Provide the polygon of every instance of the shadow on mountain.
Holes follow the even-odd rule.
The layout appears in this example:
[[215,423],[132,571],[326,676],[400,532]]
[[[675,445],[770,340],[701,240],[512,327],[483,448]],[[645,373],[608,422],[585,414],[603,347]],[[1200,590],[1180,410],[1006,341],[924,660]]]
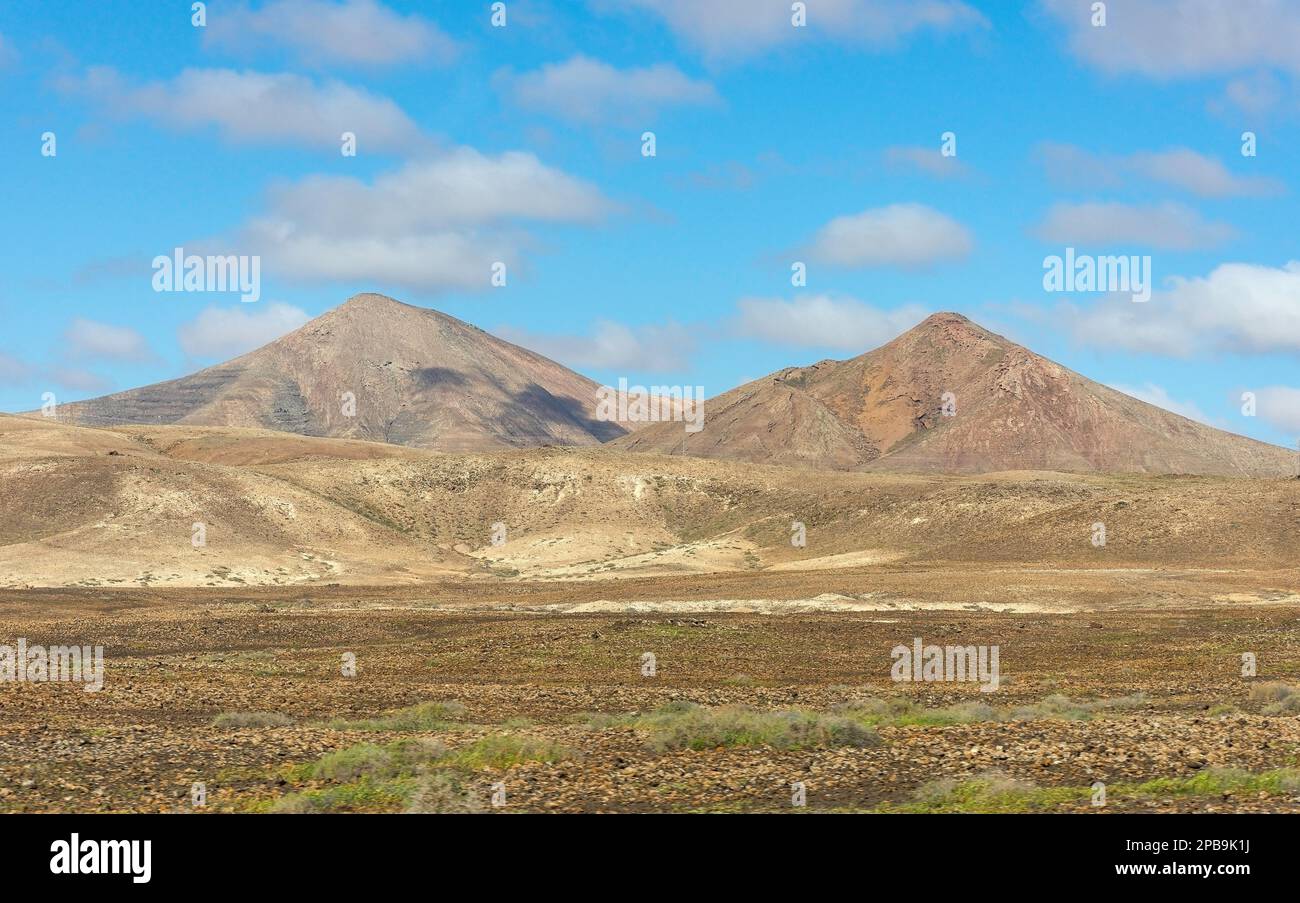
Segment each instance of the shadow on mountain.
[[580,427],[600,441],[604,442],[626,435],[629,431],[616,422],[600,420],[588,417],[581,403],[571,398],[554,395],[539,385],[531,383],[521,391],[511,394],[511,407],[507,416],[519,415],[529,420],[562,419]]

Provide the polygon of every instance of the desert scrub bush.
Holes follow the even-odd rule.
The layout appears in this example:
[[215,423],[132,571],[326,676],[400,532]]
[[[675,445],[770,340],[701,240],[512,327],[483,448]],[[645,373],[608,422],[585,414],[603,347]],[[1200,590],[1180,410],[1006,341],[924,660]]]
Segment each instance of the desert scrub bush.
[[541,762],[552,763],[571,758],[575,755],[573,750],[549,739],[517,734],[492,734],[450,752],[439,760],[440,765],[473,770],[485,768],[503,769],[527,762]]
[[1300,768],[1283,768],[1257,773],[1229,767],[1209,767],[1201,770],[1191,777],[1160,778],[1120,789],[1138,796],[1219,796],[1230,793],[1292,793],[1300,791]]
[[319,780],[349,782],[363,778],[382,779],[413,774],[442,758],[446,753],[446,747],[440,742],[418,738],[396,742],[383,746],[367,743],[360,744],[325,755],[308,770],[308,777]]
[[268,712],[230,712],[217,715],[212,722],[213,726],[222,729],[263,728],[283,727],[292,724],[292,719],[280,713]]
[[416,784],[404,811],[409,814],[467,814],[483,812],[486,807],[480,794],[469,783],[465,776],[453,771],[442,770],[426,775]]
[[915,791],[911,802],[899,806],[883,807],[881,811],[917,813],[1005,813],[1028,812],[1080,799],[1086,799],[1091,792],[1090,788],[1041,788],[998,771],[989,771],[971,778],[963,779],[946,778],[924,783]]
[[1036,703],[1015,707],[1010,714],[1013,720],[1060,719],[1069,720],[1088,720],[1096,714],[1107,711],[1141,708],[1148,704],[1148,698],[1141,692],[1129,696],[1097,700],[1075,700],[1060,694],[1053,694]]
[[850,700],[833,706],[832,711],[869,726],[940,726],[975,722],[1001,720],[997,710],[981,702],[965,702],[942,708],[925,708],[902,698],[879,699],[870,698]]
[[413,790],[413,779],[395,781],[377,782],[364,777],[363,779],[322,789],[289,794],[275,801],[266,811],[276,814],[300,814],[342,812],[382,812],[393,811],[405,805]]
[[742,706],[703,707],[689,702],[678,701],[664,706],[649,714],[637,717],[632,722],[632,726],[648,731],[650,747],[657,751],[743,746],[767,746],[779,749],[844,746],[864,747],[880,742],[874,731],[850,718],[802,710],[765,711]]
[[1300,714],[1300,686],[1291,685],[1281,682],[1266,682],[1252,687],[1250,697],[1251,702],[1263,703],[1262,713],[1268,715],[1283,715]]
[[463,724],[467,709],[461,703],[453,701],[429,702],[391,711],[372,719],[334,719],[326,723],[329,728],[339,730],[389,731],[421,731],[442,730]]
[[852,699],[835,705],[830,711],[869,726],[921,726],[928,727],[991,721],[1049,719],[1085,720],[1100,712],[1136,708],[1147,704],[1147,698],[1141,694],[1106,700],[1078,701],[1059,694],[1054,694],[1036,703],[1000,709],[981,701],[967,701],[944,707],[927,708],[901,697]]

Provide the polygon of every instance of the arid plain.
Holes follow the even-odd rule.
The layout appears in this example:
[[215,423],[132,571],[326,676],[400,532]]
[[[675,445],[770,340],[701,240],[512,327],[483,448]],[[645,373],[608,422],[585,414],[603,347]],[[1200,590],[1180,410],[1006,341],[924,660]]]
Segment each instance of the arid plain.
[[[1300,479],[1022,472],[952,476],[834,472],[587,448],[549,448],[467,455],[254,430],[177,425],[82,428],[35,417],[0,417],[0,460],[6,495],[0,541],[0,633],[36,644],[93,643],[105,646],[105,687],[93,694],[74,684],[13,684],[0,695],[0,807],[7,811],[1078,811],[1290,811],[1299,807],[1300,721],[1291,687],[1300,682],[1300,574],[1294,562]],[[972,682],[894,682],[890,650],[914,642],[1000,647],[1000,687],[989,694]],[[205,545],[194,546],[193,521],[205,523]],[[1257,661],[1256,677],[1243,677],[1243,654]],[[804,525],[806,544],[791,543],[794,523]]]

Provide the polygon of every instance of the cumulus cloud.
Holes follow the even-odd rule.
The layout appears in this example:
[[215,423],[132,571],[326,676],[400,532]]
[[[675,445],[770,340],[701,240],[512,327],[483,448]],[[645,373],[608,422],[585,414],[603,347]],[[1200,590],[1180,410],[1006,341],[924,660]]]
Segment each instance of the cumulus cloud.
[[240,52],[267,46],[285,46],[305,62],[314,65],[349,64],[378,67],[428,60],[444,64],[455,56],[456,45],[435,23],[416,14],[403,15],[374,0],[345,0],[336,3],[325,0],[273,0],[254,10],[247,5],[214,11],[205,30],[205,46]]
[[945,156],[936,148],[913,146],[897,146],[886,149],[885,160],[892,165],[910,167],[937,178],[946,179],[965,175],[969,169],[954,156]]
[[756,55],[784,43],[798,41],[808,33],[821,37],[878,49],[893,46],[918,31],[946,32],[988,27],[987,20],[971,6],[959,0],[822,0],[807,4],[807,28],[792,28],[790,0],[591,0],[600,9],[638,9],[660,17],[681,40],[710,58],[736,58]]
[[695,330],[673,322],[633,326],[605,320],[595,322],[591,335],[577,336],[536,333],[507,327],[495,331],[502,337],[572,367],[660,373],[679,371],[687,368],[696,345]]
[[1072,145],[1047,143],[1037,147],[1036,155],[1053,181],[1076,187],[1114,188],[1135,177],[1150,182],[1163,184],[1206,198],[1266,196],[1281,193],[1282,185],[1271,178],[1235,175],[1219,160],[1184,147],[1177,147],[1155,152],[1138,152],[1128,156],[1096,154]]
[[503,262],[512,273],[532,241],[522,223],[594,223],[616,209],[594,186],[543,164],[531,153],[509,152],[491,157],[468,147],[437,156],[412,162],[367,182],[349,177],[315,176],[271,192],[268,211],[247,223],[238,242],[250,253],[263,255],[278,273],[304,280],[381,281],[419,290],[487,288],[494,263]]
[[1065,308],[1061,313],[1070,323],[1076,340],[1095,347],[1189,357],[1208,351],[1224,351],[1248,354],[1279,352],[1300,354],[1300,261],[1294,261],[1281,268],[1232,262],[1216,267],[1208,276],[1191,278],[1176,277],[1168,281],[1168,288],[1154,293],[1150,301],[1141,304],[1109,297],[1091,309]]
[[607,63],[578,55],[564,62],[546,65],[535,71],[519,74],[504,72],[497,77],[497,85],[521,107],[551,114],[570,121],[593,122],[615,119],[622,121],[647,119],[657,110],[670,106],[717,104],[719,96],[710,83],[690,78],[674,65],[663,63],[641,68],[619,69]]
[[230,308],[208,307],[194,320],[178,328],[178,340],[185,353],[194,358],[211,358],[224,359],[237,356],[262,346],[300,327],[311,318],[297,307],[281,303],[272,303],[262,309],[250,309],[253,305]]
[[115,326],[79,317],[72,321],[63,336],[64,350],[68,357],[74,359],[90,359],[129,362],[143,362],[155,358],[144,336],[132,328]]
[[1097,246],[1134,245],[1174,251],[1183,251],[1210,248],[1231,240],[1237,233],[1229,224],[1206,221],[1194,210],[1182,204],[1132,205],[1116,202],[1087,202],[1083,203],[1058,203],[1052,206],[1044,220],[1036,229],[1036,235],[1044,241]]
[[88,97],[109,115],[121,118],[144,118],[171,129],[190,131],[215,127],[224,140],[237,144],[291,144],[338,149],[342,132],[354,132],[360,147],[383,151],[413,151],[428,144],[428,139],[393,101],[333,79],[317,82],[300,75],[283,73],[273,74],[225,69],[186,69],[171,80],[132,85],[111,67],[94,67],[81,79],[62,79],[58,84],[64,92]]
[[796,347],[833,348],[861,353],[884,344],[921,321],[927,313],[918,306],[907,306],[891,311],[883,311],[851,298],[838,298],[825,295],[810,295],[789,300],[772,298],[745,298],[738,301],[733,330],[740,336]]
[[1211,426],[1215,426],[1210,417],[1201,410],[1194,402],[1175,400],[1163,386],[1148,382],[1139,387],[1128,386],[1115,384],[1110,387],[1125,394],[1184,417]]
[[870,209],[859,214],[837,217],[819,230],[808,246],[808,254],[817,261],[844,267],[895,266],[913,268],[967,256],[974,245],[968,229],[949,217],[922,204],[909,203]]
[[1271,386],[1256,390],[1256,412],[1258,416],[1280,431],[1300,437],[1300,388],[1281,386]]
[[1111,4],[1105,28],[1092,27],[1092,0],[1042,0],[1043,6],[1065,31],[1070,49],[1080,59],[1107,73],[1135,73],[1159,79],[1185,78],[1270,67],[1300,74],[1300,6],[1291,0],[1131,0]]

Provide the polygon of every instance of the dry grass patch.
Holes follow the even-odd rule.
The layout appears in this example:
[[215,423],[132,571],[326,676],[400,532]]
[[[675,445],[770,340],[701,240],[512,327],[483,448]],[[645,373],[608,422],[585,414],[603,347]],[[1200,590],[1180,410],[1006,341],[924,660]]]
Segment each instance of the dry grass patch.
[[231,712],[219,714],[212,722],[213,726],[222,729],[254,729],[283,727],[293,724],[292,719],[280,713],[268,712]]

